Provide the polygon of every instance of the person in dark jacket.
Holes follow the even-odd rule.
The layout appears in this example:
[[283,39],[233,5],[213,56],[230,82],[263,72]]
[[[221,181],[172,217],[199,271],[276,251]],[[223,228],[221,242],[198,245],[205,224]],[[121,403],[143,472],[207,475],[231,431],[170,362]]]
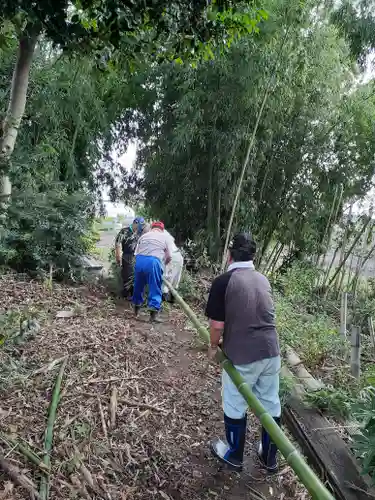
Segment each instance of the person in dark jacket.
[[149,228],[143,217],[136,217],[131,225],[123,227],[118,234],[115,241],[116,262],[121,266],[121,274],[123,287],[122,292],[122,296],[128,300],[132,299],[134,287],[133,283],[134,279],[134,263],[135,259],[134,254],[139,237],[146,232]]
[[[255,270],[253,262],[257,246],[249,233],[238,233],[234,238],[229,250],[229,266],[227,272],[217,277],[212,284],[206,308],[206,314],[210,321],[210,338],[211,342],[210,355],[213,358],[221,341],[223,351],[235,366],[266,410],[280,426],[281,407],[279,396],[279,375],[281,363],[278,339],[275,324],[274,306],[270,284],[265,276]],[[239,392],[227,373],[223,369],[222,378],[222,397],[226,440],[216,439],[211,442],[211,450],[215,457],[236,470],[242,470],[247,424],[247,403]],[[258,454],[262,464],[269,472],[275,472],[277,468],[277,449],[266,430],[262,428],[261,439],[258,449]]]

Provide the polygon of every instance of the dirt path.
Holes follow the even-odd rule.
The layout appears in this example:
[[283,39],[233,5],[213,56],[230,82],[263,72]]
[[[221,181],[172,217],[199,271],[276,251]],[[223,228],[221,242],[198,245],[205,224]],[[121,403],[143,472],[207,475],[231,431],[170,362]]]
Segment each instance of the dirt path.
[[[284,499],[297,498],[301,490],[288,467],[283,466],[280,475],[268,478],[255,465],[253,458],[258,426],[250,417],[246,466],[242,476],[224,470],[210,456],[207,445],[211,435],[223,432],[218,368],[209,364],[204,353],[198,349],[182,314],[178,309],[165,313],[167,322],[154,328],[147,322],[135,320],[130,309],[123,303],[118,304],[96,289],[60,287],[56,285],[52,293],[39,283],[20,282],[11,277],[0,282],[0,300],[2,310],[34,310],[43,325],[37,336],[18,346],[7,344],[0,351],[0,431],[20,437],[38,452],[42,449],[48,407],[58,367],[49,364],[67,354],[68,361],[55,428],[51,475],[52,481],[50,499],[57,500],[82,498],[118,500],[133,499],[159,499],[190,500],[222,498],[226,500],[255,499],[254,490],[261,492],[264,498]],[[40,479],[38,471],[13,450],[2,444],[2,452],[37,485]],[[28,498],[23,490],[15,486],[4,498],[1,491],[9,487],[9,478],[0,476],[0,496],[7,500]],[[110,398],[115,389],[118,393],[115,426],[110,425]],[[55,313],[68,307],[75,313],[72,318],[57,319]],[[74,466],[78,455],[91,476]]]

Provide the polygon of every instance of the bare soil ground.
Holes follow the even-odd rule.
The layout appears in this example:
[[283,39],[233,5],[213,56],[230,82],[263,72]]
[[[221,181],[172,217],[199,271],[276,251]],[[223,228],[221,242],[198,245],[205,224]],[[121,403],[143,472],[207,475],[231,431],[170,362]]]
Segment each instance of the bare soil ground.
[[[251,415],[249,425],[246,467],[241,476],[223,469],[208,453],[209,438],[223,431],[218,367],[211,365],[198,347],[182,314],[177,308],[165,313],[166,322],[153,328],[147,321],[136,321],[125,303],[116,303],[99,288],[55,286],[51,292],[42,284],[4,275],[0,281],[0,313],[22,310],[25,315],[36,314],[41,325],[39,332],[23,344],[15,345],[6,340],[0,351],[0,432],[22,440],[41,457],[49,405],[59,366],[52,361],[68,356],[55,426],[51,463],[51,499],[61,500],[86,498],[115,500],[138,499],[220,499],[231,500],[266,498],[280,499],[308,498],[289,467],[282,463],[280,474],[272,477],[266,476],[256,463],[254,450],[258,435],[258,425]],[[15,449],[0,440],[0,453],[38,488],[42,474]],[[7,475],[0,471],[0,500],[14,500],[32,498],[29,492],[13,483]],[[111,426],[111,396],[117,391],[115,419]],[[56,318],[58,311],[70,309],[74,314],[69,318]]]

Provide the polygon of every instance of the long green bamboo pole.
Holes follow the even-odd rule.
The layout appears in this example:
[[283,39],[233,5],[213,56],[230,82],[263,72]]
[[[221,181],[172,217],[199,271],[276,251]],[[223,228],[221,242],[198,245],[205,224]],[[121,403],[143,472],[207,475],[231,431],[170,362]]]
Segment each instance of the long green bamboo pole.
[[[314,500],[334,500],[333,496],[325,487],[282,431],[271,416],[266,411],[263,406],[254,395],[244,379],[225,355],[223,351],[219,348],[218,359],[222,366],[226,371],[237,388],[255,414],[259,419],[262,425],[267,431],[278,448],[289,464],[311,495]],[[163,278],[164,282],[174,297],[176,301],[181,307],[198,332],[202,340],[208,345],[210,341],[209,332],[200,322],[197,316],[168,281]]]

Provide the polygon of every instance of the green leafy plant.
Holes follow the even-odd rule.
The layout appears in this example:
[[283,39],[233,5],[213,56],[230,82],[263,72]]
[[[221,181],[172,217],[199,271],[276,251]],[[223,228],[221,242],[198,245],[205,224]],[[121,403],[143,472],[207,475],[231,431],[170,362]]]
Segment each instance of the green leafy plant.
[[287,402],[290,395],[295,384],[295,380],[293,376],[289,377],[283,376],[281,374],[280,379],[280,386],[279,393],[282,407],[284,407]]
[[304,400],[309,405],[318,408],[322,411],[341,418],[343,419],[347,419],[351,412],[354,399],[352,395],[341,389],[337,389],[331,386],[328,386],[323,389],[312,392],[306,392]]
[[184,268],[179,286],[179,292],[184,299],[189,301],[193,301],[200,300],[201,296],[197,282],[197,281],[193,274],[185,269]]
[[373,483],[375,483],[375,387],[369,387],[364,391],[362,392],[360,400],[355,403],[352,408],[353,415],[360,424],[359,431],[353,438],[353,449],[357,457],[360,461],[362,465],[363,474],[369,474],[372,479]]
[[47,275],[52,268],[54,277],[72,276],[79,269],[81,257],[93,250],[98,236],[93,230],[92,198],[83,192],[68,193],[63,185],[59,188],[47,193],[36,193],[32,191],[21,193],[16,193],[9,208],[6,223],[1,229],[0,250],[0,262],[20,271],[32,272]]

